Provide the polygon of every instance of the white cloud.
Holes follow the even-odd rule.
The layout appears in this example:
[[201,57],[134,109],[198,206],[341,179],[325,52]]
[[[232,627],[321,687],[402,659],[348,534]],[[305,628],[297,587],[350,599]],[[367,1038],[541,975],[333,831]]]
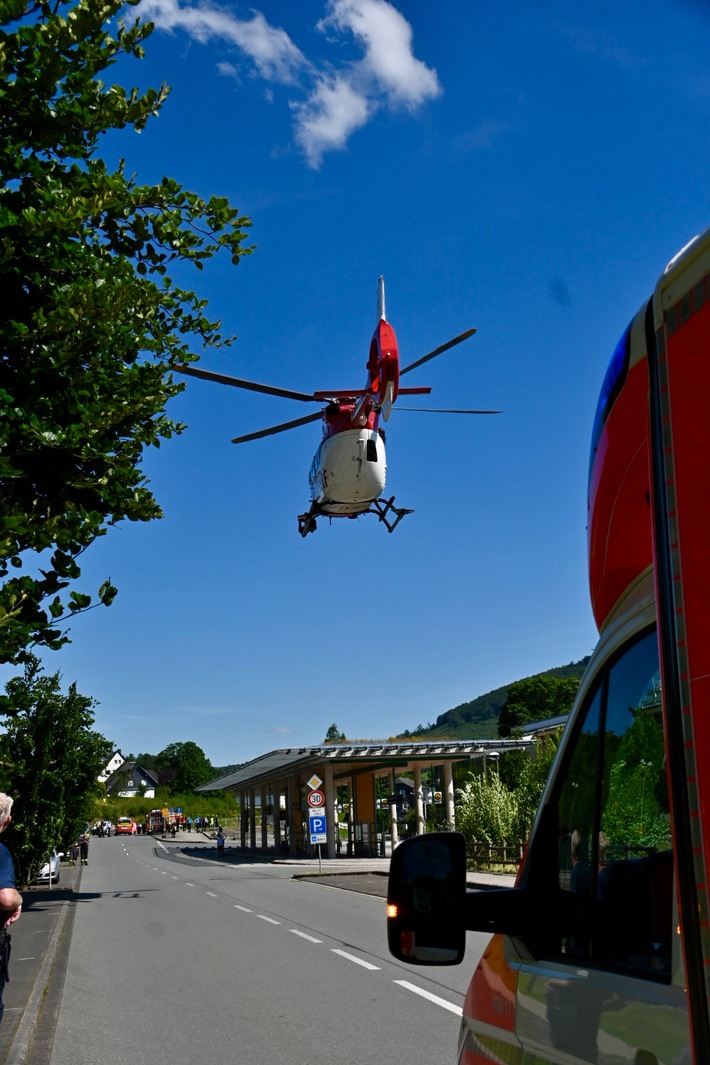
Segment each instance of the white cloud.
[[361,94],[343,77],[335,76],[328,78],[322,77],[306,103],[292,105],[296,113],[295,132],[296,141],[303,151],[310,166],[316,169],[321,165],[324,152],[344,148],[350,135],[367,122],[370,109],[367,99]]
[[365,48],[365,57],[352,70],[355,80],[364,82],[371,93],[378,89],[386,94],[390,105],[403,105],[412,109],[439,95],[441,91],[436,72],[414,57],[412,50],[412,28],[401,13],[385,0],[330,0],[328,16],[318,25],[323,29],[333,27],[341,31],[350,31]]
[[238,71],[234,65],[228,62],[219,62],[217,65],[217,69],[220,75],[231,78],[238,81],[239,79]]
[[[166,32],[182,31],[203,44],[218,40],[232,45],[253,64],[255,74],[266,82],[302,88],[305,98],[290,100],[294,121],[294,137],[309,166],[317,170],[326,152],[345,149],[352,134],[371,120],[380,108],[415,110],[442,92],[436,73],[413,55],[411,25],[388,0],[328,0],[325,17],[317,24],[320,31],[350,36],[364,52],[362,58],[336,68],[335,63],[320,70],[308,60],[283,29],[271,26],[261,12],[254,11],[250,19],[241,19],[209,0],[197,0],[193,5],[176,0],[142,0],[140,13]],[[237,77],[237,70],[230,63],[220,62],[217,70],[223,75]]]
[[208,2],[194,5],[181,5],[180,0],[143,0],[140,6],[141,16],[153,21],[159,29],[172,32],[179,29],[201,43],[207,43],[212,40],[221,40],[234,45],[254,63],[258,74],[266,80],[284,84],[296,84],[300,70],[307,65],[305,58],[284,30],[271,26],[259,11],[247,20],[237,18],[231,13]]

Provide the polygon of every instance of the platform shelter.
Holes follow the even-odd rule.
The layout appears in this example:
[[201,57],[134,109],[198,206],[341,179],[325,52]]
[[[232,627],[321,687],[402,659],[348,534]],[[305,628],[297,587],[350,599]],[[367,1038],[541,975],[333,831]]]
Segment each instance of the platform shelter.
[[[229,790],[239,797],[242,844],[244,848],[265,851],[272,846],[291,855],[316,853],[318,846],[327,858],[386,856],[385,846],[397,846],[402,829],[402,806],[411,797],[412,811],[408,819],[408,831],[425,832],[427,802],[441,803],[447,826],[455,828],[453,764],[483,760],[484,765],[495,762],[502,752],[512,749],[534,749],[532,734],[513,739],[468,741],[346,743],[273,750],[247,763],[234,772],[202,785],[197,791]],[[317,843],[313,840],[310,814],[323,817],[314,823],[325,831]],[[405,775],[412,778],[411,796],[404,797],[401,781]],[[433,769],[434,787],[422,785],[422,774]]]

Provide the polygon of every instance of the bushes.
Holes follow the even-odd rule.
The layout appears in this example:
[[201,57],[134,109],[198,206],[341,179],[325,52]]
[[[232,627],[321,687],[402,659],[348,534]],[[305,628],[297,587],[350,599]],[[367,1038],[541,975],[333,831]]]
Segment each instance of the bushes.
[[508,764],[486,774],[473,776],[459,792],[456,813],[456,826],[468,840],[498,846],[506,844],[516,845],[527,840],[559,742],[560,733],[542,738],[535,743],[535,750],[532,756],[522,752],[513,751],[504,756]]

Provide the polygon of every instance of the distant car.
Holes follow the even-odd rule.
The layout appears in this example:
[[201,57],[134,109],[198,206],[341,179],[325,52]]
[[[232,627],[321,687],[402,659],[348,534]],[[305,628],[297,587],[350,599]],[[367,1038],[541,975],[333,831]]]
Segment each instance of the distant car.
[[116,834],[136,834],[137,829],[136,822],[132,819],[128,817],[119,817],[115,827]]
[[50,871],[51,873],[51,883],[58,883],[60,878],[60,861],[64,854],[53,849],[48,862],[44,864],[37,877],[37,882],[42,883],[50,883]]

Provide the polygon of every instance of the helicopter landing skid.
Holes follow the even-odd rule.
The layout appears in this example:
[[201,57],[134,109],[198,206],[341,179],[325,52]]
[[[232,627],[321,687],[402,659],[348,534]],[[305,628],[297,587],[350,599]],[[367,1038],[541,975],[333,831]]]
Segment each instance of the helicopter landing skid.
[[[364,512],[369,513],[377,514],[378,518],[386,527],[389,533],[392,533],[402,518],[406,515],[415,512],[411,509],[401,508],[394,506],[394,495],[388,500],[378,499],[372,502],[370,509]],[[393,521],[389,518],[390,513],[396,515]]]
[[[373,501],[367,509],[355,514],[331,514],[324,510],[317,504],[312,504],[309,511],[298,516],[298,533],[303,537],[316,530],[317,526],[316,517],[325,516],[331,521],[336,517],[347,517],[352,518],[357,517],[361,514],[375,514],[385,526],[389,533],[393,532],[399,522],[405,515],[413,513],[413,509],[401,508],[394,506],[394,495],[387,500],[381,498]],[[391,515],[395,515],[394,520]]]

